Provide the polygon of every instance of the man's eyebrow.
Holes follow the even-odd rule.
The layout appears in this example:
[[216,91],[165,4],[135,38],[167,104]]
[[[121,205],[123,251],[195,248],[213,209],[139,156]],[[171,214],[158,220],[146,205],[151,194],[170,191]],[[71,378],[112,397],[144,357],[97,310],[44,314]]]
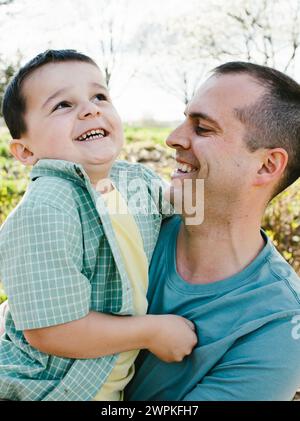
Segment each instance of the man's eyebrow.
[[208,115],[202,112],[193,112],[187,113],[185,112],[184,114],[189,117],[193,119],[201,119],[205,120],[210,123],[217,127],[217,128],[221,129],[221,127],[219,123],[211,117]]

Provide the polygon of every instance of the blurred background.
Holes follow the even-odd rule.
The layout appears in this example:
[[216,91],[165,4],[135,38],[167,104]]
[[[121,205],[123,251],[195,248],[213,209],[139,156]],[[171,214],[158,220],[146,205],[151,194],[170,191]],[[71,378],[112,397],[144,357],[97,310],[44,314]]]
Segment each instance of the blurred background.
[[[206,78],[213,67],[230,60],[246,60],[277,68],[300,82],[300,0],[205,0],[89,0],[0,0],[0,103],[6,85],[16,70],[35,55],[49,48],[72,48],[89,55],[99,64],[105,76],[113,101],[123,120],[127,142],[121,157],[132,162],[142,162],[150,166],[168,179],[174,164],[172,151],[165,148],[164,141],[171,130],[182,121],[185,107],[202,81]],[[300,275],[300,180],[270,203],[264,219],[263,225],[279,250]],[[9,136],[0,113],[0,225],[23,195],[27,185],[29,172],[11,158],[7,146]],[[6,298],[0,284],[0,302]]]

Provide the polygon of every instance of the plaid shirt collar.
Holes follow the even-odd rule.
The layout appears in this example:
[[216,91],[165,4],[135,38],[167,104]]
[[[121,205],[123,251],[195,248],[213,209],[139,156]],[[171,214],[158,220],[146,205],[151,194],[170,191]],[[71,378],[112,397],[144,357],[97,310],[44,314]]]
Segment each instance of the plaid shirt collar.
[[56,175],[63,178],[67,179],[83,186],[91,185],[89,177],[81,164],[76,163],[69,161],[53,159],[40,159],[34,166],[30,174],[31,181],[34,181],[36,178],[49,175],[50,176]]

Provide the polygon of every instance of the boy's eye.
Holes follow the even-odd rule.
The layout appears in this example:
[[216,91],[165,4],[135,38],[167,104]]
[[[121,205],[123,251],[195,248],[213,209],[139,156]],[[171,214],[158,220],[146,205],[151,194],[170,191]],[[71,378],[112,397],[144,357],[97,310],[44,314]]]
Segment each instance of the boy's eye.
[[108,99],[106,95],[101,93],[100,93],[96,95],[95,94],[95,98],[100,101],[107,101]]
[[54,107],[55,108],[51,111],[54,111],[58,109],[62,109],[63,108],[72,106],[70,105],[71,104],[66,101],[63,101],[59,103]]

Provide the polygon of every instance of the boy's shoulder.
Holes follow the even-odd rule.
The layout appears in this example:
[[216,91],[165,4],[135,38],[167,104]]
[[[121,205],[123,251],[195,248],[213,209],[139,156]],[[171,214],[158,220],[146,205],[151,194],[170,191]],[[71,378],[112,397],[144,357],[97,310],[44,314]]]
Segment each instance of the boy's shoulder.
[[81,224],[79,208],[74,191],[74,187],[72,182],[56,177],[48,176],[44,176],[36,179],[30,183],[22,199],[5,220],[0,229],[1,248],[12,243],[25,235],[30,237],[34,240],[41,235],[47,235],[50,226],[52,230],[59,230],[63,233],[81,234],[80,228]]
[[74,182],[57,176],[44,176],[38,178],[31,182],[28,189],[25,194],[24,199],[24,203],[29,204],[34,204],[47,203],[55,205],[60,207],[67,202],[75,202],[75,193],[78,189]]
[[133,163],[126,161],[120,160],[116,160],[112,168],[112,175],[114,176],[118,175],[122,175],[123,172],[127,174],[127,176],[132,177],[140,177],[142,176],[145,181],[147,181],[151,179],[155,179],[160,180],[160,176],[154,171],[150,168],[140,163]]
[[14,216],[26,214],[31,211],[35,213],[35,214],[46,213],[51,209],[55,209],[63,214],[67,214],[71,217],[77,219],[79,204],[78,204],[81,194],[78,187],[74,182],[60,177],[52,176],[43,176],[31,181],[23,197],[10,216]]

